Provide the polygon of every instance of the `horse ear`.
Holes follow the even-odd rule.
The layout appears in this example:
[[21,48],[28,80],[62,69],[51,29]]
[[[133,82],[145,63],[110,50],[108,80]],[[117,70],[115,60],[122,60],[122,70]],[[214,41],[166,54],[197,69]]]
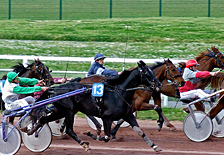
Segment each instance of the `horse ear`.
[[141,60],[138,62],[137,63],[140,68],[142,68],[147,65]]

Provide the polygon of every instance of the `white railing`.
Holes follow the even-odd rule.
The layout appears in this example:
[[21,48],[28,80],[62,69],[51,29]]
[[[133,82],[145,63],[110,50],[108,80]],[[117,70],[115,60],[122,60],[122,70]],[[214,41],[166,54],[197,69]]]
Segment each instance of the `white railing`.
[[[64,61],[71,62],[69,61],[82,62],[90,62],[90,64],[94,61],[94,57],[85,57],[87,58],[79,57],[55,57],[37,56],[30,56],[12,55],[0,55],[0,59],[17,60],[23,60],[23,65],[26,66],[29,60],[33,60],[39,58],[42,62],[42,60],[53,61]],[[165,59],[134,59],[124,58],[126,59],[122,58],[106,58],[106,61],[109,62],[118,62],[122,63],[125,61],[125,63],[136,63],[140,60],[142,60],[146,63],[151,63],[151,64],[156,62],[160,62],[164,60]],[[87,71],[66,71],[66,73],[72,73],[76,74],[79,73],[83,74],[87,74]],[[168,97],[164,95],[162,95],[163,101],[164,101],[163,105],[166,106],[168,105]],[[179,62],[186,62],[186,60],[170,60],[175,64],[176,64]],[[65,73],[65,71],[53,71],[53,73]],[[10,71],[13,69],[0,69],[0,71]]]
[[[42,62],[42,60],[55,61],[64,61],[71,62],[69,61],[82,62],[90,62],[90,64],[94,61],[94,57],[85,57],[87,58],[79,57],[55,57],[37,56],[30,56],[12,55],[0,55],[0,59],[17,60],[23,60],[23,65],[26,66],[28,62],[28,60],[33,60],[39,58]],[[121,58],[106,58],[106,62],[118,62],[123,63],[125,60],[125,63],[135,63],[139,61],[139,60],[143,60],[146,63],[154,63],[159,61],[160,62],[164,60],[165,59],[133,59],[125,58],[127,59]],[[67,73],[82,73],[86,74],[88,72],[82,71],[84,72],[76,71],[67,71]],[[173,63],[176,64],[179,62],[186,62],[186,60],[172,60]],[[0,71],[11,71],[11,69],[0,69]],[[55,73],[63,73],[66,71],[52,71]]]

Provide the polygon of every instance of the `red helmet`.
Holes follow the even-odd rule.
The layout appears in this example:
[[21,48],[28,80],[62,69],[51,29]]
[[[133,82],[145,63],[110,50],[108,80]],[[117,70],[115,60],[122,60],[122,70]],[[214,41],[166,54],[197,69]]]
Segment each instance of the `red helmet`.
[[189,68],[191,66],[198,65],[197,61],[192,59],[190,60],[188,60],[186,64],[186,68]]

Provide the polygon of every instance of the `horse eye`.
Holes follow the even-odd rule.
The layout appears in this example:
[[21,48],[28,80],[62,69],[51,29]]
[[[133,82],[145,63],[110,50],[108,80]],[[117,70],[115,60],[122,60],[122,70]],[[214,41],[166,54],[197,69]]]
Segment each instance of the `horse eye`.
[[177,71],[174,69],[176,68],[172,69],[172,73],[173,72]]

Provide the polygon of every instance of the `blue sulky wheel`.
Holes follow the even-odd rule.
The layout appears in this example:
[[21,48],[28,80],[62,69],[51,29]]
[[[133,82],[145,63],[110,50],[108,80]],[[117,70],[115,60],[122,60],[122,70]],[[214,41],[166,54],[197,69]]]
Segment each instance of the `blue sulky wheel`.
[[14,126],[11,124],[6,124],[5,128],[6,134],[7,135],[11,130],[11,134],[10,132],[9,136],[6,141],[3,140],[2,125],[1,123],[0,125],[0,154],[7,155],[12,155],[17,153],[21,146],[21,136],[19,130],[16,128],[12,129]]
[[[64,122],[65,118],[61,118],[63,119],[60,119],[56,121],[49,122],[49,125],[51,129],[53,137],[54,136],[61,136],[60,128],[61,126]],[[67,134],[66,133],[65,130],[67,129],[64,129],[63,135]]]
[[[42,152],[46,150],[50,145],[52,141],[52,133],[50,127],[49,128],[48,124],[45,124],[38,134],[39,135],[35,135],[35,132],[33,135],[29,135],[28,137],[27,133],[20,132],[22,133],[22,139],[24,144],[30,151],[35,152]],[[32,125],[31,121],[29,121],[26,125],[29,131],[30,128],[31,130]]]
[[[203,112],[201,111],[193,111],[193,113],[192,113],[195,117],[196,121],[198,124],[199,125],[194,124],[196,123],[194,122],[191,114],[188,114],[185,119],[183,125],[184,132],[187,137],[191,140],[197,142],[201,142],[207,140],[210,136],[212,134],[213,126],[212,122],[209,116],[205,116],[207,115]],[[198,123],[202,122],[201,123],[201,124]]]
[[216,116],[216,117],[212,119],[213,125],[213,130],[212,135],[216,137],[224,137],[224,110],[220,111]]

